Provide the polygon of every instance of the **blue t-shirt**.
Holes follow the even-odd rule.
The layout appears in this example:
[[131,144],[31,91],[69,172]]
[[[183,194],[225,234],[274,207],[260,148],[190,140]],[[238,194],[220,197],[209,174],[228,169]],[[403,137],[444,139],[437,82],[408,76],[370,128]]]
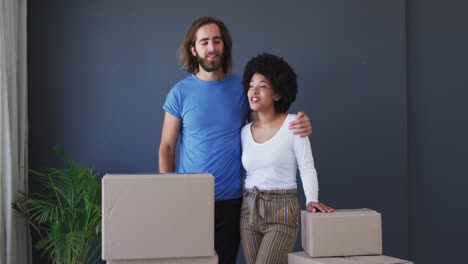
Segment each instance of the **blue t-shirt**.
[[167,97],[163,109],[168,113],[182,120],[180,136],[180,154],[177,172],[208,172],[215,176],[215,200],[222,200],[238,198],[242,196],[241,179],[242,166],[241,161],[241,151],[240,132],[245,122],[246,115],[249,111],[249,106],[242,88],[242,82],[238,76],[230,75],[219,81],[202,81],[192,74],[179,82],[172,88]]

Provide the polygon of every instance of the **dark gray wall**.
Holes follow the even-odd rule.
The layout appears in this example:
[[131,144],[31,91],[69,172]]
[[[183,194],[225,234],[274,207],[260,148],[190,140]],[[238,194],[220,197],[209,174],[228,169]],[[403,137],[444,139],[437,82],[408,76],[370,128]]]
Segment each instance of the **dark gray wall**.
[[[240,74],[247,60],[260,52],[270,52],[283,56],[295,68],[299,78],[299,96],[291,111],[306,111],[313,121],[314,133],[311,137],[319,177],[322,200],[337,208],[351,208],[368,207],[383,213],[384,254],[408,258],[408,201],[406,51],[405,1],[345,0],[298,1],[240,1],[222,4],[218,1],[197,1],[163,2],[146,0],[70,1],[46,0],[28,2],[29,102],[29,127],[30,167],[39,168],[58,164],[51,147],[59,144],[79,163],[96,167],[100,172],[155,172],[157,168],[157,156],[163,113],[161,106],[171,86],[187,74],[177,64],[176,51],[185,31],[192,21],[201,15],[214,15],[224,20],[230,29],[234,40],[235,72]],[[32,178],[32,190],[37,189]]]
[[468,134],[468,105],[465,101],[468,97],[468,1],[438,1],[416,0],[408,2],[408,87],[410,180],[410,254],[416,263],[432,264],[445,263],[468,263],[468,255],[466,239],[468,235],[468,197],[467,193],[468,181],[468,142],[466,138]]

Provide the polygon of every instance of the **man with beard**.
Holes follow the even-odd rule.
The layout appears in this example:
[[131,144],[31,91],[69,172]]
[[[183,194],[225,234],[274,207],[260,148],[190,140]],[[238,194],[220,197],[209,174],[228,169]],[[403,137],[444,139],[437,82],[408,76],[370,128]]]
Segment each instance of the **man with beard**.
[[[240,241],[240,211],[242,200],[241,173],[242,171],[240,133],[248,114],[253,118],[246,96],[243,91],[241,78],[230,73],[232,65],[232,41],[229,31],[223,22],[212,17],[202,17],[193,22],[186,35],[180,49],[180,61],[191,74],[176,84],[169,93],[163,107],[165,114],[159,152],[159,169],[160,173],[169,172],[210,172],[215,178],[215,249],[218,255],[220,264],[235,263]],[[305,114],[299,112],[298,119],[290,124],[291,129],[296,129],[292,133],[308,136],[311,132],[311,123]],[[179,163],[175,167],[175,150],[180,135]]]

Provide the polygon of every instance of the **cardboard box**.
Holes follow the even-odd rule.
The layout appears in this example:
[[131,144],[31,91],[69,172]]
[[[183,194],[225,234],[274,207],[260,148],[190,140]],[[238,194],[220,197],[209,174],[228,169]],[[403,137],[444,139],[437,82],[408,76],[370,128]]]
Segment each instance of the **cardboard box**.
[[357,263],[350,262],[342,257],[338,257],[318,258],[312,258],[304,251],[300,251],[302,252],[297,252],[288,254],[288,264],[355,264]]
[[182,258],[160,259],[151,259],[131,260],[109,260],[108,259],[107,264],[218,264],[218,257],[216,256],[212,256],[208,257],[204,257]]
[[413,262],[382,255],[374,256],[363,256],[341,257],[330,257],[316,258],[312,258],[306,254],[306,252],[302,251],[288,254],[288,264],[413,264]]
[[346,257],[349,259],[356,261],[361,261],[358,263],[367,264],[413,264],[413,262],[409,261],[382,255],[378,255],[380,256],[360,256]]
[[214,256],[214,179],[211,174],[164,174],[142,175],[105,175],[102,180],[102,258],[107,260],[170,258],[197,257]]
[[381,214],[375,211],[367,209],[349,209],[347,210],[338,210],[332,213],[313,213],[305,211],[301,211],[302,233],[302,246],[306,253],[311,257],[325,257],[361,255],[382,255],[382,249]]

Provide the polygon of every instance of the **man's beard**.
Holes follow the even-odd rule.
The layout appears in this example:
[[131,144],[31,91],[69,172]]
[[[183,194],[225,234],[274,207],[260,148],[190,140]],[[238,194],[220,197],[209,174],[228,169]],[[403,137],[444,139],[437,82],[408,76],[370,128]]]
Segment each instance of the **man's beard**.
[[223,61],[224,59],[223,54],[216,54],[219,56],[219,60],[213,61],[209,62],[211,61],[206,60],[198,55],[197,53],[196,57],[197,61],[200,66],[201,67],[207,72],[212,72],[217,71],[222,68]]

